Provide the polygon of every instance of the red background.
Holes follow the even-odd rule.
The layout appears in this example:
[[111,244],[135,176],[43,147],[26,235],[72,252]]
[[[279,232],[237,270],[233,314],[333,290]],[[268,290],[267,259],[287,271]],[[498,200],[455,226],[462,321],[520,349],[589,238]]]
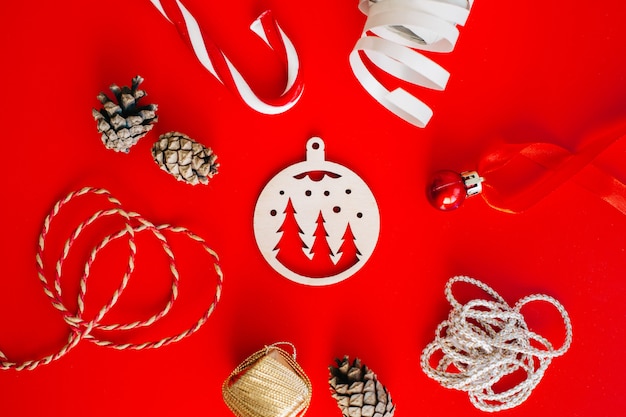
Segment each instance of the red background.
[[[247,28],[260,13],[270,8],[298,49],[307,90],[295,108],[279,116],[260,115],[248,108],[201,67],[171,25],[146,1],[1,2],[0,8],[2,159],[3,180],[0,294],[0,349],[12,360],[36,359],[62,346],[67,331],[58,312],[50,306],[37,280],[34,258],[41,223],[55,201],[71,191],[87,185],[109,189],[126,206],[154,222],[186,226],[206,239],[220,256],[225,278],[223,298],[209,321],[195,336],[158,350],[121,352],[82,342],[64,358],[32,371],[0,372],[0,415],[231,416],[221,397],[220,384],[240,361],[263,345],[286,339],[298,347],[298,360],[314,383],[310,417],[341,415],[327,389],[327,367],[337,355],[358,356],[376,372],[397,403],[397,416],[480,415],[464,393],[446,390],[420,372],[419,355],[449,310],[442,291],[448,277],[465,273],[488,283],[511,302],[536,291],[557,297],[569,311],[574,327],[574,343],[565,355],[553,361],[542,382],[523,405],[501,414],[511,416],[618,416],[626,411],[623,349],[625,244],[626,218],[593,195],[568,182],[524,214],[512,215],[493,210],[480,198],[469,200],[462,209],[447,213],[432,210],[424,196],[428,176],[437,169],[473,170],[483,151],[497,140],[549,141],[571,148],[604,126],[626,116],[624,4],[617,0],[589,3],[529,1],[515,3],[477,0],[453,53],[434,57],[452,74],[446,92],[411,89],[434,109],[434,117],[425,129],[414,128],[382,108],[356,82],[347,60],[366,20],[353,1],[292,2],[288,1],[185,2],[201,24],[261,94],[276,95],[285,80],[278,61]],[[367,182],[377,199],[381,216],[381,231],[375,254],[357,274],[340,284],[319,288],[305,287],[281,277],[266,264],[254,242],[252,220],[255,201],[263,186],[280,170],[303,159],[306,140],[316,134],[326,141],[326,158],[351,168]],[[135,74],[143,75],[149,101],[159,104],[159,124],[126,155],[104,149],[90,114],[98,93],[113,83],[128,85]],[[222,170],[208,186],[188,187],[157,169],[149,150],[159,134],[178,129],[210,147],[218,154]],[[213,276],[203,281],[207,258],[189,242],[176,238],[172,244],[181,262],[181,304],[164,327],[132,335],[132,340],[147,340],[187,326],[210,301]],[[167,295],[165,260],[150,237],[141,237],[136,276],[110,321],[135,319],[156,312]],[[125,245],[112,246],[87,297],[92,312],[109,294],[124,267]],[[538,331],[562,337],[561,325],[555,314],[530,314],[529,323]],[[615,146],[602,155],[619,179],[626,178],[623,147]],[[69,214],[55,222],[57,243],[64,239],[74,223]],[[75,294],[76,277],[68,273],[65,292]]]

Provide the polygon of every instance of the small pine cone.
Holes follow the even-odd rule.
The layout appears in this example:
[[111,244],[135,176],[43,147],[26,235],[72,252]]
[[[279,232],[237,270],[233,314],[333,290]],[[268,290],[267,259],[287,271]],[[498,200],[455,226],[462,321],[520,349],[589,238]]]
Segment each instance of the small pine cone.
[[351,364],[348,356],[344,356],[343,360],[336,359],[337,366],[329,366],[330,374],[329,384],[332,396],[336,399],[344,417],[393,417],[395,410],[395,406],[387,389],[378,380],[375,374],[357,358]]
[[178,132],[169,132],[160,136],[158,141],[154,143],[152,150],[152,154],[155,161],[162,169],[171,174],[178,180],[182,181],[195,185],[199,183],[206,184],[218,171],[219,163],[215,162],[217,157],[212,150],[197,142],[186,135]]
[[132,84],[130,88],[126,86],[121,88],[114,84],[109,87],[114,94],[117,104],[110,99],[106,94],[100,93],[97,97],[104,107],[100,110],[92,109],[93,116],[97,123],[97,129],[102,135],[102,141],[106,148],[121,152],[128,153],[131,147],[135,144],[152,129],[154,123],[158,121],[156,114],[157,104],[139,105],[139,100],[147,95],[144,90],[138,90],[138,86],[143,82],[143,77],[137,76],[132,79]]

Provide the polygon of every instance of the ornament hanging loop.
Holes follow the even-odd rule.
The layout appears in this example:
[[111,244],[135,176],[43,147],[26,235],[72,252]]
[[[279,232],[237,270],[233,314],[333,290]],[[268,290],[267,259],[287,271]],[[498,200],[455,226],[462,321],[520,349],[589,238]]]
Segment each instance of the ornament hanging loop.
[[312,137],[307,141],[306,148],[306,162],[323,162],[325,159],[325,147],[324,142],[321,138],[317,137]]

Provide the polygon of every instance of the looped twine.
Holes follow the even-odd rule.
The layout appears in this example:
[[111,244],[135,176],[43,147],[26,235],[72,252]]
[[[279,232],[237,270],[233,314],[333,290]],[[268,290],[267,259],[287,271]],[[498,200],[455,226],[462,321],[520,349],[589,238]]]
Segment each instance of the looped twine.
[[[563,355],[570,347],[572,339],[572,328],[570,319],[563,306],[555,299],[546,295],[536,294],[522,298],[512,307],[494,290],[478,280],[464,276],[450,278],[446,285],[445,294],[452,307],[448,319],[437,327],[435,340],[424,349],[421,358],[421,366],[426,375],[440,383],[444,387],[468,392],[472,404],[480,410],[491,412],[512,408],[525,401],[542,378],[552,358]],[[542,301],[552,304],[563,318],[566,334],[564,344],[556,350],[545,337],[531,331],[520,311],[526,305],[535,301]],[[493,300],[474,299],[462,305],[453,296],[452,287],[457,282],[469,283],[481,289],[491,296]],[[499,393],[493,387],[505,377],[519,372],[526,374],[524,379],[511,388]],[[443,355],[434,368],[431,364],[435,355]]]
[[[52,211],[45,219],[38,243],[36,258],[37,271],[40,282],[53,307],[60,312],[71,330],[66,343],[56,352],[36,360],[28,360],[21,363],[10,361],[4,353],[0,351],[0,369],[31,370],[63,357],[83,339],[88,340],[97,345],[123,350],[128,349],[137,350],[157,348],[176,342],[195,333],[208,319],[221,297],[223,278],[217,255],[206,243],[203,239],[185,228],[166,225],[155,225],[134,212],[129,212],[123,209],[120,202],[106,190],[86,187],[69,194],[54,205]],[[150,326],[168,314],[178,297],[179,275],[174,254],[163,231],[181,234],[201,245],[211,258],[217,278],[214,298],[209,306],[195,324],[176,335],[168,336],[156,341],[139,343],[119,343],[91,334],[95,330],[104,332],[129,330]],[[130,323],[106,324],[102,322],[107,313],[114,307],[124,292],[135,269],[135,258],[136,252],[135,235],[144,231],[149,231],[157,238],[168,259],[171,278],[170,296],[161,311],[144,320],[140,320]],[[114,241],[127,235],[129,251],[127,266],[118,286],[107,303],[90,320],[84,319],[85,301],[88,279],[91,273],[92,266],[101,250]],[[84,266],[84,271],[80,279],[77,300],[77,312],[72,312],[64,300],[62,288],[63,266],[79,236],[90,226],[99,220],[114,215],[121,216],[125,224],[123,229],[105,237],[92,249]],[[44,256],[47,238],[52,222],[66,204],[84,195],[104,196],[113,207],[106,210],[99,210],[77,226],[63,246],[62,252],[54,267],[54,278],[50,280]]]

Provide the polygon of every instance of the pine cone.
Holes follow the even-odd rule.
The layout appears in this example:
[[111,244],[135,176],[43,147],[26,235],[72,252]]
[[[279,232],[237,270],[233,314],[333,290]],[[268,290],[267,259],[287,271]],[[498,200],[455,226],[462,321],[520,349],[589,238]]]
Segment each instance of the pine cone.
[[211,149],[195,141],[183,133],[175,132],[169,132],[160,136],[158,141],[154,143],[152,150],[152,154],[156,163],[165,171],[173,175],[177,180],[187,182],[193,185],[200,183],[205,184],[218,172],[219,163],[215,162],[217,157]]
[[102,135],[102,141],[106,148],[121,152],[128,153],[131,147],[135,144],[152,129],[153,125],[158,119],[156,115],[157,104],[139,105],[139,100],[147,95],[145,91],[136,89],[143,81],[143,77],[137,76],[133,78],[131,88],[125,86],[121,88],[114,84],[110,85],[110,90],[114,93],[117,104],[112,101],[107,95],[101,92],[97,97],[104,107],[100,110],[92,109],[92,114],[97,123],[97,129]]
[[344,356],[343,360],[336,359],[337,367],[333,366],[329,367],[330,373],[330,378],[329,382],[332,395],[336,400],[344,417],[393,417],[395,410],[395,406],[388,391],[378,380],[375,374],[357,359],[351,364],[348,356]]

